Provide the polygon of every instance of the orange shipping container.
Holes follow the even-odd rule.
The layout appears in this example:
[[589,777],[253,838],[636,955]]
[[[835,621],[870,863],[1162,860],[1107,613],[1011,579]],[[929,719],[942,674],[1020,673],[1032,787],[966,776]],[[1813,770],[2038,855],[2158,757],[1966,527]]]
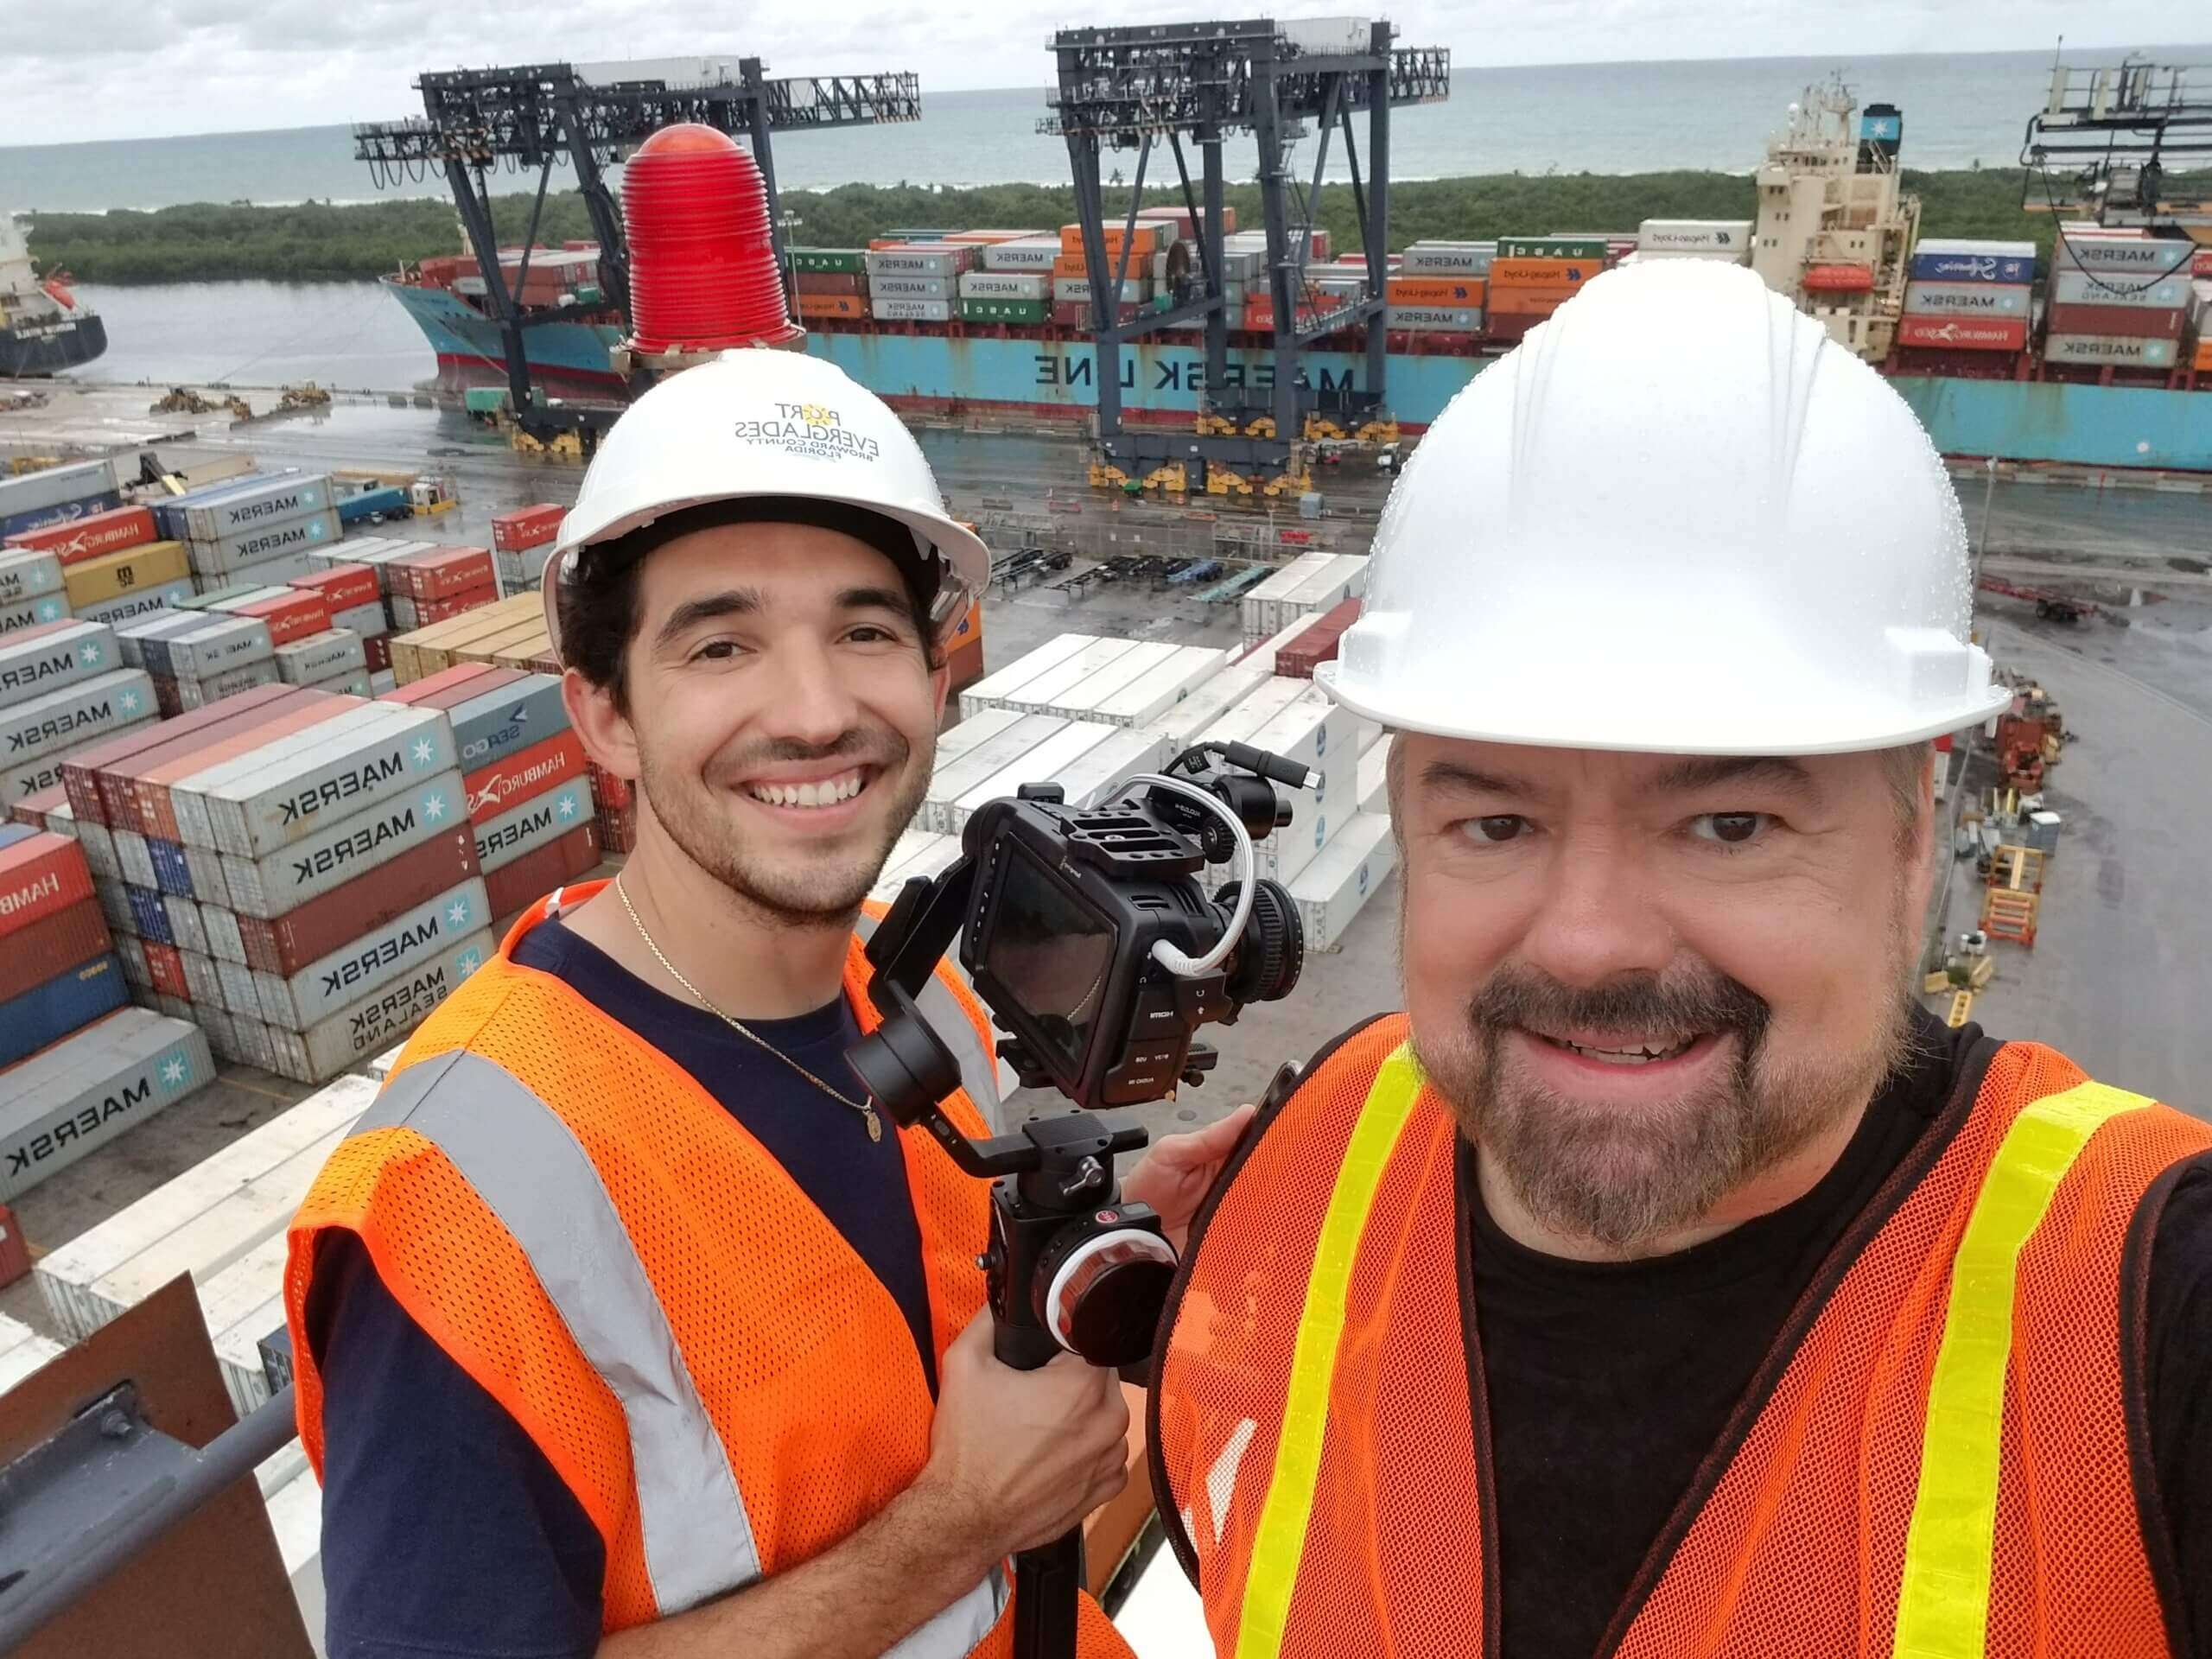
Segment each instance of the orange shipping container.
[[1071,255],[1064,253],[1055,257],[1052,273],[1055,278],[1084,278],[1087,275],[1087,265],[1084,255],[1079,251]]
[[[1134,257],[1149,257],[1158,246],[1159,226],[1140,220],[1134,232],[1131,242]],[[1063,253],[1080,255],[1083,245],[1080,225],[1071,224],[1062,226],[1060,234]],[[1103,226],[1106,250],[1117,255],[1124,240],[1124,226],[1110,223]]]
[[823,294],[802,292],[797,296],[798,314],[802,318],[865,318],[869,315],[865,296],[850,294]]
[[1510,293],[1501,292],[1493,285],[1485,316],[1491,324],[1495,325],[1510,319],[1537,320],[1549,316],[1574,296],[1575,289],[1556,294],[1534,294],[1524,289]]
[[1452,308],[1482,306],[1484,302],[1486,285],[1482,277],[1392,276],[1388,279],[1387,296],[1389,304]]
[[1501,294],[1506,290],[1564,296],[1576,290],[1584,281],[1602,270],[1602,261],[1554,258],[1519,258],[1494,260],[1488,280],[1494,303],[1502,303]]

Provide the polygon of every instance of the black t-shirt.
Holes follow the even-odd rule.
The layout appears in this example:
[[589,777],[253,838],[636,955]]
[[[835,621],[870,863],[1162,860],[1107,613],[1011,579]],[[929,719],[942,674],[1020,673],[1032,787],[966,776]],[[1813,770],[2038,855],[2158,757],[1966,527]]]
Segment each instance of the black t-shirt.
[[[323,1561],[330,1659],[566,1659],[594,1653],[600,1632],[604,1545],[582,1507],[530,1437],[396,1302],[353,1234],[331,1232],[321,1245],[308,1331],[326,1382]],[[933,1337],[919,1236],[898,1135],[871,1142],[863,1120],[704,1010],[656,990],[553,918],[524,936],[514,959],[554,976],[683,1067],[774,1157],[893,1294],[906,1319],[934,1391]],[[747,1022],[767,1042],[852,1099],[866,1093],[842,1058],[861,1032],[843,999],[797,1019]]]
[[[1578,1262],[1534,1252],[1504,1236],[1481,1202],[1470,1153],[1460,1158],[1461,1212],[1470,1218],[1472,1274],[1493,1458],[1502,1659],[1592,1659],[1669,1521],[1823,1261],[1918,1145],[1956,1091],[1975,1090],[1994,1047],[1974,1026],[1952,1033],[1929,1019],[1921,1026],[1921,1057],[1873,1103],[1840,1160],[1803,1198],[1700,1245],[1667,1257],[1627,1263]],[[2145,1300],[2145,1376],[2152,1465],[2164,1522],[2153,1529],[2152,1552],[2171,1546],[2168,1580],[2178,1653],[2212,1656],[2212,1169],[2197,1164],[2173,1185],[2154,1235]]]

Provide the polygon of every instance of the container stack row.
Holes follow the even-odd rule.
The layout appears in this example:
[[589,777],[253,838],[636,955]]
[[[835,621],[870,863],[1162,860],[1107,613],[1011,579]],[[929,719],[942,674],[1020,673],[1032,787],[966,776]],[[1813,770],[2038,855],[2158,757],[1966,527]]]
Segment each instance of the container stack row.
[[0,554],[0,566],[29,566],[29,556],[49,558],[58,569],[58,581],[49,573],[46,610],[98,621],[119,622],[140,613],[193,597],[194,589],[185,544],[160,536],[153,513],[143,506],[118,506],[61,524],[10,534]]
[[2025,348],[2032,324],[2031,287],[2037,252],[2033,243],[1966,238],[1923,238],[1913,252],[1897,343],[1912,349],[2016,353]]
[[493,516],[492,524],[494,562],[500,597],[537,591],[545,563],[550,555],[567,509],[556,503],[540,503]]
[[2181,363],[2183,335],[2196,300],[2191,275],[2196,248],[2184,239],[2113,231],[2063,230],[2055,247],[2042,358],[2048,364],[2169,371]]
[[67,618],[34,624],[0,637],[0,809],[11,809],[59,784],[63,763],[70,755],[112,735],[150,725],[158,718],[154,685],[143,669],[129,665],[114,629],[106,623]]
[[334,546],[343,535],[329,475],[288,471],[232,479],[152,504],[151,513],[163,538],[182,542],[200,591],[249,582],[256,585],[282,584],[312,569],[308,555]]
[[943,323],[952,321],[958,299],[958,279],[972,268],[978,249],[973,244],[874,242],[863,257],[868,315],[878,321]]
[[1751,257],[1754,226],[1751,220],[1701,220],[1653,219],[1643,221],[1636,235],[1634,257],[1638,263],[1677,259],[1691,259],[1715,263],[1748,264]]
[[1316,550],[1291,562],[1241,595],[1242,645],[1248,650],[1307,616],[1327,611],[1347,599],[1364,596],[1370,563],[1364,556]]
[[397,1039],[486,957],[490,918],[453,724],[443,710],[405,707],[278,683],[264,686],[78,752],[64,762],[62,786],[17,808],[17,816],[76,835],[130,982],[155,1009],[202,1026],[215,1052],[306,1082],[334,1076]]
[[1501,341],[1516,341],[1580,291],[1582,283],[1605,270],[1612,253],[1607,237],[1554,236],[1500,238],[1487,281],[1487,334]]

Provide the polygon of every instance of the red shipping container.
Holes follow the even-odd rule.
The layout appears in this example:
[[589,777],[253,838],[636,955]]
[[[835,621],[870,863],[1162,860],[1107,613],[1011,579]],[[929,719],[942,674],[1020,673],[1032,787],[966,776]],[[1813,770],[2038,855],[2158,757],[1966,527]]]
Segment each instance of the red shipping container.
[[383,694],[378,700],[411,706],[462,686],[487,674],[497,671],[492,664],[475,663],[460,663]]
[[264,705],[292,688],[272,685],[257,688],[184,715],[180,722],[140,727],[79,750],[62,760],[62,783],[73,811],[80,818],[103,823],[116,822],[102,796],[98,774],[143,751]]
[[11,940],[27,928],[92,896],[91,874],[81,847],[73,839],[50,832],[40,832],[0,849],[0,938]]
[[366,667],[372,674],[389,671],[391,668],[390,635],[386,633],[364,637],[363,643]]
[[144,939],[142,943],[147,963],[149,976],[158,993],[187,1001],[193,1000],[181,956],[176,946],[160,941]]
[[47,820],[50,814],[67,804],[66,789],[58,785],[23,798],[10,808],[10,820],[43,829],[48,827]]
[[488,911],[495,921],[512,915],[562,885],[589,872],[599,861],[598,832],[594,825],[585,824],[503,865],[485,877]]
[[420,553],[390,561],[385,564],[394,594],[404,593],[423,603],[459,595],[496,582],[491,550],[482,548],[456,547]]
[[307,688],[286,686],[292,696],[269,703],[246,720],[207,729],[203,738],[142,757],[102,784],[111,796],[123,796],[111,822],[164,840],[182,841],[174,809],[174,785],[226,761],[245,756],[284,735],[310,729],[360,706],[360,698]]
[[281,645],[330,629],[330,608],[321,596],[303,589],[283,597],[253,601],[235,607],[234,614],[258,617],[268,624],[273,645]]
[[69,522],[7,536],[5,546],[54,553],[63,567],[157,540],[151,512],[140,506],[109,510]]
[[499,550],[521,551],[555,540],[567,510],[556,504],[540,504],[493,516],[492,522],[493,547]]
[[2190,269],[2192,277],[2212,277],[2212,247],[2199,248],[2192,256]]
[[495,602],[499,597],[495,584],[486,582],[484,585],[438,599],[416,601],[417,627],[424,626]]
[[468,817],[479,823],[585,771],[586,757],[580,740],[572,730],[557,734],[467,774],[464,780]]
[[10,934],[5,950],[0,950],[0,1004],[107,951],[112,947],[109,930],[96,899],[87,898]]
[[466,826],[408,849],[381,865],[272,920],[241,915],[236,918],[249,965],[257,970],[288,976],[478,873],[474,830]]
[[796,276],[796,290],[802,295],[859,296],[864,293],[862,276],[853,273],[820,272],[800,272]]
[[1960,318],[1906,315],[1900,319],[1897,338],[1899,346],[1918,348],[2012,352],[2022,351],[2027,344],[2027,319]]
[[588,770],[595,804],[602,807],[622,808],[631,805],[634,790],[629,781],[605,771],[595,763],[588,761]]
[[2185,314],[2178,308],[2161,309],[2117,304],[2053,303],[2048,308],[2048,332],[2056,334],[2089,334],[2142,339],[2179,340]]
[[31,1272],[32,1263],[26,1239],[12,1211],[7,1205],[0,1205],[0,1287],[16,1282]]
[[288,585],[320,594],[328,612],[334,614],[379,601],[382,596],[376,570],[366,564],[344,564],[293,579]]
[[1548,313],[1538,314],[1530,313],[1504,314],[1492,312],[1485,317],[1485,333],[1491,339],[1501,341],[1517,341],[1548,319]]
[[[1088,328],[1094,323],[1090,304],[1087,302],[1056,302],[1052,308],[1052,319],[1056,325],[1066,327]],[[1117,321],[1123,323],[1135,321],[1140,308],[1133,303],[1125,303],[1118,308]]]

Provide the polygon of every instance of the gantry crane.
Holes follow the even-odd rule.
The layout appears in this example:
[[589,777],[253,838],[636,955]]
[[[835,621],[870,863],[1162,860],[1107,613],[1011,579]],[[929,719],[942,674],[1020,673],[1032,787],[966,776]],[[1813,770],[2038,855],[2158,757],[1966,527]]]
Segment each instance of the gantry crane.
[[[760,59],[711,57],[424,73],[417,83],[425,110],[422,118],[355,126],[356,157],[368,163],[378,188],[443,170],[484,280],[487,308],[502,330],[514,418],[535,436],[570,429],[589,436],[620,411],[613,409],[540,410],[531,398],[524,331],[556,314],[525,315],[518,304],[554,162],[569,162],[600,245],[601,286],[611,304],[626,313],[630,298],[628,257],[620,215],[604,172],[655,131],[678,123],[699,123],[747,142],[763,177],[779,267],[789,283],[771,140],[772,132],[917,120],[921,113],[918,77],[911,73],[768,79]],[[512,290],[507,288],[492,214],[489,177],[502,163],[516,172],[538,169],[537,193]]]
[[2212,235],[2212,66],[2160,65],[2131,56],[2118,67],[2073,68],[2054,62],[2047,103],[2027,123],[2020,160],[2025,175],[2024,204],[2029,211],[2082,214],[2110,226],[2194,232],[2200,241]]
[[[1440,101],[1449,96],[1450,60],[1446,48],[1395,48],[1393,24],[1341,19],[1283,22],[1260,20],[1062,30],[1053,38],[1058,79],[1042,130],[1065,138],[1091,295],[1101,449],[1105,462],[1134,479],[1176,464],[1280,478],[1292,465],[1307,413],[1328,411],[1347,427],[1386,405],[1387,339],[1383,321],[1389,215],[1389,110],[1399,105]],[[1224,286],[1224,143],[1230,135],[1248,131],[1255,138],[1273,311],[1272,386],[1243,389],[1230,384]],[[1161,308],[1122,323],[1117,313],[1148,164],[1161,146],[1172,156],[1184,206],[1198,226],[1198,267]],[[1197,434],[1122,425],[1120,362],[1122,342],[1203,317],[1205,379]],[[1308,247],[1333,136],[1341,131],[1366,258],[1367,298],[1300,330]],[[1300,372],[1300,356],[1328,334],[1366,324],[1364,384],[1323,388]],[[1138,152],[1118,255],[1109,256],[1100,167],[1103,149]],[[1310,184],[1292,175],[1292,146],[1309,128],[1319,135]],[[1353,118],[1367,113],[1367,175],[1363,179]],[[1185,141],[1198,147],[1203,206],[1193,188]]]

